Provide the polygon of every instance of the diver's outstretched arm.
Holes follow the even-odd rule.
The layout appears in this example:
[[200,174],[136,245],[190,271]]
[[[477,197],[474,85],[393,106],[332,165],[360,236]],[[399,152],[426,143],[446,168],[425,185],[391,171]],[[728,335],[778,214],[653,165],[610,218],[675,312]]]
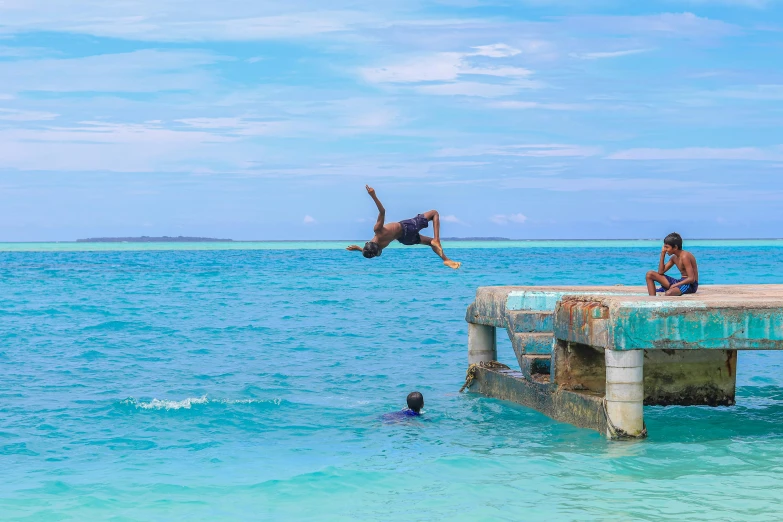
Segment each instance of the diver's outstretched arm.
[[366,189],[368,193],[376,204],[379,214],[379,215],[373,229],[376,234],[380,232],[383,228],[385,219],[385,209],[380,201],[377,196],[374,189],[368,185],[366,185]]

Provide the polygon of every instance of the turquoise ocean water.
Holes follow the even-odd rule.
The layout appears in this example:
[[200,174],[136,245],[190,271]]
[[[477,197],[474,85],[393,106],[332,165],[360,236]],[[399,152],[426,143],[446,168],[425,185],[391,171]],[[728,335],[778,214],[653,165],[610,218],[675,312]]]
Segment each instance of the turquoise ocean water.
[[[34,520],[248,520],[253,519],[316,520],[779,520],[783,515],[783,356],[777,351],[740,354],[736,408],[677,407],[645,409],[650,438],[640,442],[608,442],[596,433],[555,422],[534,411],[471,394],[457,394],[466,370],[466,326],[463,316],[477,286],[507,284],[637,284],[657,262],[660,242],[606,242],[445,243],[448,252],[465,266],[456,272],[441,266],[437,257],[423,247],[390,250],[371,262],[341,249],[338,243],[255,243],[179,245],[0,244],[0,465],[0,518]],[[700,264],[701,283],[783,283],[783,241],[709,241],[690,244]],[[415,389],[424,393],[426,416],[405,423],[383,424],[381,414],[403,408],[406,394]],[[513,364],[510,342],[499,346],[501,360]]]

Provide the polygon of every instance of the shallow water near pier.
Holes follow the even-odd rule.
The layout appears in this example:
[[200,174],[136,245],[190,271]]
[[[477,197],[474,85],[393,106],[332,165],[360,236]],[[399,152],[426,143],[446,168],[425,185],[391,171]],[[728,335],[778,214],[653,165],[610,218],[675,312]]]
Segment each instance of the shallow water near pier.
[[[465,265],[458,271],[447,270],[427,248],[393,249],[374,261],[331,248],[234,250],[80,251],[53,246],[31,251],[0,252],[0,461],[5,479],[0,482],[0,519],[224,520],[275,519],[288,520],[570,520],[658,519],[777,520],[783,513],[783,352],[745,352],[739,356],[737,406],[729,408],[679,407],[644,409],[650,438],[640,442],[609,442],[596,433],[553,421],[533,410],[472,394],[458,394],[467,367],[465,310],[478,286],[522,284],[639,284],[646,270],[656,267],[659,249],[617,246],[585,245],[454,249],[450,254]],[[699,262],[701,284],[783,283],[783,247],[713,243],[692,248]],[[406,394],[415,389],[424,393],[426,414],[419,419],[385,425],[380,415],[403,407]],[[501,334],[499,359],[515,365],[510,343]]]

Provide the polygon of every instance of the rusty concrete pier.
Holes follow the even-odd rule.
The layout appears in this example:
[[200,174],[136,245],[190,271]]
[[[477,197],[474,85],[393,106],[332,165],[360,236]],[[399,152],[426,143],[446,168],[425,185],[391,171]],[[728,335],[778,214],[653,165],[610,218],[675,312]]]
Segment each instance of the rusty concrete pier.
[[[468,360],[474,380],[470,390],[492,397],[512,401],[541,411],[553,419],[596,430],[611,438],[646,437],[643,415],[643,405],[734,405],[738,350],[783,350],[783,285],[700,286],[699,293],[680,297],[648,296],[644,287],[480,287],[465,316],[468,323]],[[519,365],[519,370],[499,369],[487,363],[497,360],[497,329],[506,329]]]

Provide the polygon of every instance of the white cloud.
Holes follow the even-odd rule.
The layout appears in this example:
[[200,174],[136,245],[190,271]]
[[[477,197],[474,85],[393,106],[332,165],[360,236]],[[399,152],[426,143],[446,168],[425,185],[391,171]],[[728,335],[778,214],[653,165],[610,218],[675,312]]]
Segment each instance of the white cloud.
[[484,56],[495,58],[514,56],[523,52],[518,49],[513,48],[505,44],[494,44],[490,45],[487,45],[472,47],[477,50],[469,55]]
[[574,57],[587,60],[593,60],[607,58],[612,58],[625,56],[643,53],[652,51],[652,49],[631,49],[627,50],[604,52],[578,53],[572,53],[571,56]]
[[413,83],[418,82],[455,80],[458,76],[464,54],[459,53],[439,53],[435,55],[413,58],[391,65],[374,68],[366,68],[361,70],[363,77],[371,83]]
[[528,76],[532,74],[532,71],[524,68],[510,66],[500,67],[472,67],[466,66],[459,69],[459,75],[466,75],[493,76],[501,78],[519,78]]
[[[480,55],[476,53],[442,52],[431,55],[427,55],[410,58],[391,65],[373,68],[365,68],[361,70],[363,77],[372,83],[414,83],[438,81],[456,81],[460,75],[479,75],[516,78],[529,76],[533,72],[525,68],[509,66],[499,67],[478,67],[470,64],[469,57]],[[502,57],[510,55],[499,54],[495,56],[485,54],[480,56]]]
[[[154,38],[158,41],[206,40],[229,41],[242,41],[272,39],[287,39],[347,30],[353,23],[366,21],[366,17],[356,13],[342,12],[324,12],[320,13],[298,13],[294,15],[266,16],[244,18],[242,17],[219,20],[205,20],[165,25],[173,31],[166,31],[164,27],[159,28]],[[144,38],[145,34],[138,34],[134,36]]]
[[560,111],[579,111],[590,110],[594,107],[590,105],[584,104],[558,103],[542,102],[520,101],[501,101],[499,102],[493,102],[488,104],[489,107],[501,109],[506,109],[525,110],[534,109]]
[[574,178],[548,177],[536,178],[520,178],[502,179],[497,184],[505,188],[528,189],[538,189],[559,192],[621,191],[625,192],[632,191],[647,193],[654,191],[669,192],[676,189],[701,189],[707,187],[716,187],[720,185],[712,183],[671,179],[637,178],[600,178],[596,177]]
[[553,144],[524,144],[522,145],[494,146],[484,146],[442,149],[435,154],[439,156],[478,156],[485,155],[531,157],[584,157],[595,156],[601,153],[601,148],[575,145]]
[[192,91],[202,89],[212,83],[212,76],[200,68],[225,59],[210,53],[195,51],[171,51],[141,50],[127,53],[94,55],[80,58],[56,59],[37,59],[0,62],[0,76],[3,80],[3,89],[13,91],[86,92],[157,92],[169,90],[179,90]]
[[104,143],[110,144],[121,143],[135,143],[148,145],[153,142],[159,142],[171,145],[179,143],[214,143],[231,141],[230,139],[212,134],[198,131],[189,131],[183,132],[166,128],[159,122],[148,122],[135,124],[127,123],[116,123],[93,121],[86,121],[72,127],[51,127],[40,130],[26,129],[21,129],[9,132],[3,137],[39,142],[61,142]]
[[356,25],[381,22],[382,16],[339,8],[325,9],[317,2],[290,1],[283,4],[272,2],[248,2],[240,0],[225,0],[218,7],[212,2],[195,0],[188,2],[176,0],[136,0],[132,2],[105,2],[98,0],[75,0],[65,3],[46,0],[4,0],[0,5],[0,16],[6,31],[25,32],[36,31],[59,31],[147,41],[246,41],[276,38],[287,39],[344,31]]
[[528,218],[524,214],[520,213],[513,214],[497,214],[491,217],[491,221],[497,224],[503,225],[507,225],[511,223],[518,224],[522,224],[526,222]]
[[[1,33],[28,33],[39,31],[74,33],[142,41],[171,42],[226,41],[253,41],[273,39],[339,39],[354,45],[362,45],[377,39],[379,33],[407,31],[415,39],[423,42],[450,41],[469,45],[476,42],[475,37],[492,38],[501,34],[514,44],[488,44],[475,46],[472,55],[496,58],[528,53],[531,47],[518,41],[523,36],[534,37],[558,32],[558,26],[568,32],[573,25],[578,31],[623,32],[631,33],[652,32],[692,37],[704,34],[726,34],[731,25],[686,13],[669,13],[641,16],[588,16],[547,20],[543,22],[512,21],[488,16],[467,18],[459,11],[452,17],[431,9],[433,3],[422,0],[404,0],[400,2],[357,2],[349,0],[336,0],[326,3],[316,0],[291,0],[284,2],[248,2],[244,0],[224,0],[218,4],[204,0],[136,0],[124,2],[110,2],[98,0],[73,0],[65,3],[48,0],[3,0],[0,4]],[[762,5],[776,0],[721,0],[748,5]],[[414,41],[412,48],[425,48]],[[476,1],[477,6],[487,2]]]
[[291,123],[286,121],[268,121],[238,117],[225,117],[213,118],[202,117],[198,118],[190,118],[175,120],[190,128],[210,130],[221,134],[239,136],[279,135],[291,129]]
[[458,224],[465,224],[465,223],[452,214],[453,215],[449,215],[441,216],[440,219],[442,222]]
[[305,225],[314,224],[318,222],[313,218],[313,217],[309,215],[305,215],[303,221],[303,222]]
[[222,166],[228,165],[236,166],[244,156],[234,145],[237,139],[197,130],[180,131],[166,128],[159,122],[151,122],[134,124],[97,122],[82,122],[77,125],[36,129],[0,129],[0,167],[27,170],[87,171],[96,170],[123,172],[190,171],[217,162]]
[[348,127],[362,129],[377,129],[389,127],[400,119],[399,111],[393,108],[369,108],[366,110],[360,111],[356,113],[348,115],[345,122]]
[[656,35],[689,39],[717,37],[738,33],[740,29],[736,26],[719,20],[714,20],[697,16],[692,13],[660,13],[660,14],[636,16],[577,16],[564,19],[566,24],[571,25],[583,32],[590,31],[607,34],[628,34],[636,36],[645,33]]
[[[684,205],[704,207],[709,212],[715,211],[717,205],[728,203],[745,203],[753,207],[758,207],[760,202],[777,201],[783,201],[783,191],[777,190],[749,190],[745,188],[732,187],[728,189],[705,189],[701,191],[699,200],[695,200],[685,192],[654,195],[650,193],[640,193],[634,196],[632,200],[648,203],[660,203],[668,205]],[[774,207],[776,211],[779,206]]]
[[[487,65],[486,58],[495,60],[514,56],[522,52],[505,44],[494,44],[484,46],[474,47],[475,52],[444,52],[408,58],[386,66],[361,69],[360,73],[367,82],[379,84],[419,84],[412,87],[421,94],[491,97],[510,95],[524,88],[538,88],[544,85],[540,82],[527,79],[533,72],[529,69],[507,64],[499,64]],[[484,61],[476,59],[484,57]]]
[[739,86],[726,89],[708,92],[704,94],[727,98],[751,100],[783,100],[783,84],[762,84],[764,85],[746,86]]
[[52,120],[58,117],[58,114],[46,112],[6,109],[0,108],[0,120],[21,122],[26,121],[43,121]]
[[[7,58],[18,58],[31,57],[44,54],[52,54],[51,51],[42,48],[26,47],[22,47],[0,46],[0,57]],[[0,39],[3,38],[2,32],[0,32]],[[0,6],[0,12],[3,10]]]
[[783,161],[783,145],[774,147],[766,148],[751,147],[727,148],[694,147],[671,149],[649,148],[639,148],[620,151],[607,156],[608,159],[617,160],[730,160],[753,161]]
[[514,94],[518,91],[518,87],[511,85],[493,84],[477,82],[457,82],[432,85],[419,86],[414,89],[421,94],[456,96],[468,96],[489,98],[510,95]]
[[694,4],[699,4],[703,5],[716,4],[734,5],[744,7],[756,8],[757,9],[762,9],[779,0],[685,0],[688,2]]

